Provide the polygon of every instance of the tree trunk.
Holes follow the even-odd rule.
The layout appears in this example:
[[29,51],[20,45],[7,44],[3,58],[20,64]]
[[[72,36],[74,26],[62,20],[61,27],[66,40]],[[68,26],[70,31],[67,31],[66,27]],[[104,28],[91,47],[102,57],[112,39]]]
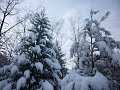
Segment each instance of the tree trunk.
[[94,66],[94,62],[93,53],[93,45],[92,36],[91,39],[91,60],[92,58],[91,62],[92,66],[91,66],[93,70]]
[[6,16],[4,14],[3,19],[0,26],[0,38],[1,36],[2,30],[5,19]]

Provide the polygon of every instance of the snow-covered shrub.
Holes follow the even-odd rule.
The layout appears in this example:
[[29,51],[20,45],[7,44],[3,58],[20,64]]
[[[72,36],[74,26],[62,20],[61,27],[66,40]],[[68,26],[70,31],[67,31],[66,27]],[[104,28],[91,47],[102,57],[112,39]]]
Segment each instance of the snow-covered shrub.
[[109,87],[109,82],[107,78],[102,74],[100,72],[96,72],[96,73],[93,77],[89,77],[88,75],[88,77],[82,76],[76,72],[74,71],[70,73],[64,77],[61,83],[62,89],[60,90],[110,90]]

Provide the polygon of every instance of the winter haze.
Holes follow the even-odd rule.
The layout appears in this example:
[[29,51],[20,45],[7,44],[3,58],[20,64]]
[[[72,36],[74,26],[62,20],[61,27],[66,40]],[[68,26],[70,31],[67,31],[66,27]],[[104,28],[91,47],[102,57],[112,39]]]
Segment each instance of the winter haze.
[[0,0],[0,90],[120,90],[120,29],[120,0]]

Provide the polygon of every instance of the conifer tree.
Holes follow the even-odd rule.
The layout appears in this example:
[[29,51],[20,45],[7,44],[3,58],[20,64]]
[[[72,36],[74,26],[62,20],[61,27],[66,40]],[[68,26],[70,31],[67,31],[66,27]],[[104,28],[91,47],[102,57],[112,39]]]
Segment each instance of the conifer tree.
[[43,90],[56,90],[56,87],[58,90],[59,79],[58,75],[56,75],[60,73],[61,66],[56,58],[56,55],[55,50],[56,50],[55,46],[52,42],[52,38],[49,33],[50,28],[50,23],[48,19],[45,15],[44,9],[40,14],[38,13],[37,13],[31,18],[32,27],[29,31],[29,35],[22,38],[20,46],[15,49],[17,50],[15,50],[18,55],[14,58],[13,62],[9,66],[5,66],[8,68],[6,69],[3,67],[0,71],[1,71],[0,75],[3,75],[3,71],[7,72],[8,75],[4,78],[2,78],[2,80],[0,83],[0,90],[2,90],[4,87],[4,90],[14,90],[12,89],[21,90],[38,90],[36,89]]
[[62,79],[67,73],[67,69],[68,70],[65,66],[66,62],[65,63],[66,58],[65,60],[65,54],[63,54],[61,47],[58,41],[55,42],[57,43],[55,43],[57,48],[56,53],[56,58],[60,64],[62,68],[61,67],[61,71],[62,75],[61,74],[62,78],[61,76]]

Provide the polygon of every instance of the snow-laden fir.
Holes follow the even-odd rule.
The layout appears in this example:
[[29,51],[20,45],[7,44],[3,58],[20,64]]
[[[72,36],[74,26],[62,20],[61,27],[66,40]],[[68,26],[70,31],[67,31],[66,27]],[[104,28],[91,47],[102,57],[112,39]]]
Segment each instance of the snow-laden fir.
[[0,90],[14,90],[12,89],[19,90],[58,90],[59,88],[58,82],[59,79],[58,74],[61,75],[60,68],[61,70],[61,67],[57,59],[56,58],[56,54],[55,52],[56,48],[53,42],[52,43],[52,38],[49,33],[49,31],[51,28],[48,18],[45,15],[44,11],[40,11],[42,12],[40,14],[36,13],[31,19],[32,28],[29,31],[29,35],[22,38],[21,41],[20,45],[15,49],[17,55],[16,56],[11,64],[3,67],[3,68],[0,69]]

